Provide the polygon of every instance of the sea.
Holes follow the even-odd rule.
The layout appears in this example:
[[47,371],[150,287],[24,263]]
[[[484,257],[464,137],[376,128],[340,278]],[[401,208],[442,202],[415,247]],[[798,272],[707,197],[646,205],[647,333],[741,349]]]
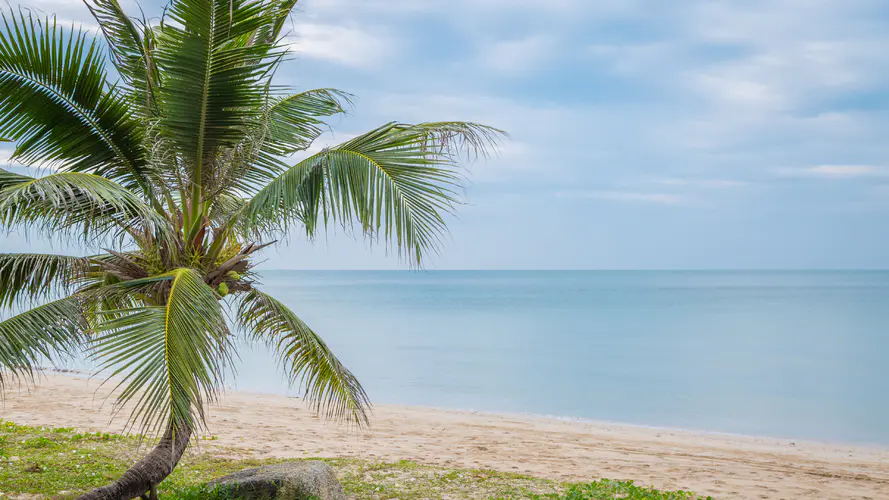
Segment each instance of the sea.
[[[261,273],[260,288],[286,304],[326,341],[342,362],[358,377],[374,403],[424,406],[624,423],[637,425],[832,442],[889,444],[889,271],[268,271]],[[302,388],[288,386],[285,375],[266,346],[241,340],[230,389],[298,396]]]
[[[261,274],[262,289],[288,305],[326,341],[343,363],[359,378],[373,402],[549,416],[718,432],[840,442],[889,444],[889,271],[334,271],[269,271]],[[299,396],[300,388],[289,386],[266,346],[242,343],[232,389]]]

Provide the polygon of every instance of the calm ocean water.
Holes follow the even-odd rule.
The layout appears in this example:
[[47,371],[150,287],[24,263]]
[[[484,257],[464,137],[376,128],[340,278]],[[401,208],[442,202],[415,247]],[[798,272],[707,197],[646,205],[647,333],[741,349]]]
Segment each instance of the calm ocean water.
[[[285,302],[320,334],[364,384],[374,402],[549,415],[724,432],[837,441],[889,443],[889,272],[273,272],[263,273],[264,290]],[[288,394],[280,373],[263,347],[244,348],[234,385],[237,389]]]
[[[514,272],[510,271],[356,272],[269,271],[262,274],[262,289],[285,303],[325,339],[341,360],[358,376],[374,402],[542,415],[743,434],[832,441],[889,444],[889,272]],[[274,359],[264,346],[241,342],[232,389],[299,396],[299,389],[289,389]],[[88,364],[74,363],[71,368],[88,369]]]

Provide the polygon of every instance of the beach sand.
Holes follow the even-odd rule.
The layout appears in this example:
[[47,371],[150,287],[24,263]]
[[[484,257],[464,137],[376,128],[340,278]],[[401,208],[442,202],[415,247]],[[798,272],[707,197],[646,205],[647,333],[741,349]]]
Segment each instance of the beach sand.
[[[456,467],[487,468],[560,480],[627,479],[664,489],[688,489],[722,499],[889,499],[889,448],[817,443],[620,425],[428,408],[376,405],[371,429],[360,432],[318,419],[295,398],[229,391],[220,405],[212,408],[209,421],[211,431],[219,440],[201,442],[201,448],[210,451],[216,446],[244,448],[259,457],[354,457],[390,461],[405,459],[423,463]],[[46,375],[36,388],[7,390],[0,417],[22,424],[72,427],[92,431],[121,431],[126,416],[111,420],[110,384],[100,388],[100,382],[82,377]]]

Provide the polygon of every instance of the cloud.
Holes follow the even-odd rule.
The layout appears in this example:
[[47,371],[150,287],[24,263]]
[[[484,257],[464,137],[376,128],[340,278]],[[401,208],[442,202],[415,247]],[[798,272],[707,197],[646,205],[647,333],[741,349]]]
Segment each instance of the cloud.
[[710,179],[694,178],[668,177],[666,178],[658,178],[651,181],[657,184],[666,186],[700,188],[712,188],[716,189],[735,188],[746,186],[749,183],[743,181],[724,179]]
[[8,148],[0,148],[0,165],[10,165],[13,163],[11,158],[14,152],[14,149]]
[[835,177],[850,177],[869,176],[877,174],[885,174],[886,172],[878,167],[862,165],[823,165],[819,166],[811,167],[807,170],[816,175]]
[[680,44],[670,41],[634,42],[610,43],[596,42],[586,47],[584,53],[591,58],[596,65],[612,73],[629,77],[636,76],[642,73],[668,73],[676,70],[674,65],[681,60],[683,48]]
[[28,175],[42,175],[46,172],[51,172],[65,168],[66,164],[62,162],[58,162],[53,164],[42,163],[30,164],[27,165],[16,159],[12,159],[15,149],[8,147],[4,147],[0,149],[0,165],[4,168],[15,168],[22,169]]
[[552,37],[541,35],[535,35],[529,37],[511,40],[501,41],[488,45],[483,45],[479,56],[478,65],[484,70],[503,73],[520,74],[534,69],[544,62],[554,49],[555,43]]
[[[458,0],[458,3],[483,9],[502,12],[506,9],[519,9],[523,11],[530,11],[535,13],[544,12],[555,12],[569,15],[590,12],[598,14],[609,14],[624,13],[637,10],[636,0],[599,0],[593,3],[586,0],[554,0],[546,2],[542,2],[535,0]],[[424,0],[429,3],[442,4],[434,0]]]
[[884,177],[889,176],[889,168],[880,166],[866,165],[819,165],[800,169],[779,169],[778,172],[780,176],[799,177],[814,177],[839,179],[869,177]]
[[369,68],[379,64],[396,53],[395,46],[386,35],[370,32],[362,28],[337,25],[306,23],[300,23],[295,26],[293,35],[287,38],[290,48],[298,55],[332,62],[353,67]]
[[747,111],[775,111],[787,106],[786,96],[781,90],[770,83],[744,74],[739,71],[729,69],[715,72],[698,73],[690,75],[689,82],[702,96],[711,99],[714,104],[724,106],[742,108]]
[[688,71],[685,80],[690,89],[698,92],[717,106],[751,112],[772,113],[805,108],[837,94],[871,89],[879,86],[883,77],[874,68],[889,65],[889,57],[873,49],[874,41],[848,40],[840,41],[816,40],[785,42],[776,40],[773,45],[751,49],[753,53],[743,57],[698,68]]
[[818,2],[817,8],[804,8],[799,0],[754,0],[741,2],[695,2],[686,17],[687,37],[698,46],[728,45],[743,49],[743,55],[704,68],[700,78],[704,80],[703,88],[717,98],[742,105],[757,104],[766,105],[805,106],[822,97],[840,92],[879,88],[887,81],[884,69],[889,62],[889,55],[884,49],[888,41],[884,21],[874,23],[873,1],[865,0],[852,0],[840,3]]
[[542,14],[569,16],[584,14],[592,14],[597,16],[623,14],[636,11],[639,7],[637,0],[600,0],[593,2],[586,0],[552,0],[545,2],[534,0],[454,0],[450,2],[434,0],[305,0],[302,10],[308,14],[335,15],[352,14],[356,12],[404,16],[424,14],[439,16],[445,15],[454,18],[470,19],[485,14],[501,17],[505,15],[518,13],[538,16]]
[[[844,113],[843,104],[862,105],[871,93],[883,94],[889,82],[889,74],[882,69],[889,66],[889,53],[883,49],[889,43],[884,14],[875,0],[852,0],[842,3],[818,2],[813,7],[801,0],[690,1],[664,12],[634,16],[632,26],[644,26],[658,15],[670,16],[658,25],[661,29],[624,37],[595,37],[583,52],[592,63],[608,74],[622,79],[628,86],[647,90],[659,97],[655,104],[676,110],[670,122],[651,124],[662,128],[661,136],[676,149],[720,152],[724,158],[729,151],[759,152],[762,143],[776,143],[784,139],[793,144],[780,154],[811,154],[813,149],[826,148],[850,130],[860,128],[864,116],[846,116],[847,129],[836,127],[810,132],[815,118]],[[862,135],[855,143],[869,143]]]
[[58,17],[56,17],[56,25],[63,28],[68,28],[73,26],[76,30],[82,30],[86,32],[91,32],[97,35],[100,31],[100,26],[91,19],[77,20],[79,19],[69,19]]
[[305,150],[298,152],[291,157],[289,163],[294,164],[320,152],[326,148],[337,146],[358,136],[358,133],[348,133],[337,131],[327,131],[320,136]]
[[[29,11],[38,19],[55,15],[57,21],[57,25],[66,29],[72,26],[81,27],[86,31],[98,31],[99,27],[85,5],[81,2],[76,2],[69,0],[26,0],[20,3],[25,12]],[[135,5],[133,2],[123,1],[123,8],[132,14]],[[12,8],[17,10],[18,6]]]
[[632,202],[647,203],[663,205],[680,205],[687,201],[684,197],[674,194],[648,192],[626,191],[609,190],[599,191],[594,190],[592,191],[563,191],[556,193],[556,197],[567,198],[578,198],[622,202]]
[[530,184],[535,186],[572,185],[586,181],[586,171],[595,168],[599,175],[619,177],[619,172],[610,173],[604,156],[613,154],[613,149],[621,147],[637,148],[632,138],[620,137],[625,122],[632,121],[633,117],[621,117],[618,110],[596,109],[580,105],[573,107],[547,102],[531,102],[480,93],[449,94],[445,93],[417,93],[383,94],[358,103],[359,115],[373,118],[372,124],[391,120],[415,123],[425,121],[463,120],[487,124],[504,130],[510,135],[502,143],[493,157],[471,168],[473,182],[508,184]]

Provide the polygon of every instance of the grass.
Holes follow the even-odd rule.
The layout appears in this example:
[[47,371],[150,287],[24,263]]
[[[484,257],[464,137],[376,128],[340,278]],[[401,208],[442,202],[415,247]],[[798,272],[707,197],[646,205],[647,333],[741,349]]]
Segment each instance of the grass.
[[[323,459],[334,468],[349,497],[357,499],[473,499],[650,500],[706,500],[688,492],[667,492],[636,486],[632,482],[604,480],[583,484],[560,483],[549,480],[487,470],[452,469],[422,465],[408,461],[384,463],[355,459]],[[20,494],[31,495],[24,498],[69,499],[86,490],[111,482],[146,451],[146,442],[140,447],[140,437],[101,433],[78,433],[74,429],[24,426],[0,420],[0,499],[15,498]],[[263,460],[250,457],[241,451],[216,447],[213,452],[188,451],[174,472],[159,487],[160,498],[167,500],[213,500],[219,496],[202,487],[207,481],[243,469],[276,463],[281,460]],[[215,440],[212,436],[201,440]]]

